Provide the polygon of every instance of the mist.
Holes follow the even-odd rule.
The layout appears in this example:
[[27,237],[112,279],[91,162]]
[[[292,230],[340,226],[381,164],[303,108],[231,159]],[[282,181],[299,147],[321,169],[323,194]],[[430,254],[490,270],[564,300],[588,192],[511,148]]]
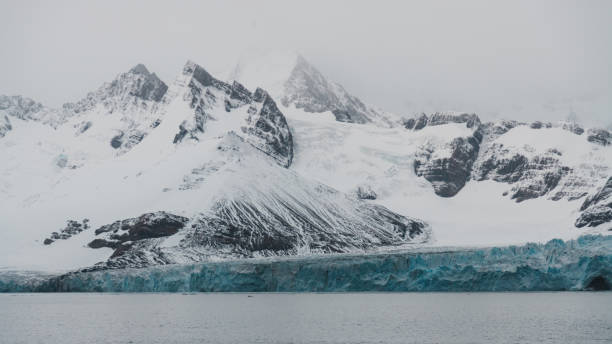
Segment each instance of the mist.
[[374,106],[406,116],[423,111],[460,111],[475,112],[485,119],[560,120],[573,113],[586,125],[611,125],[612,118],[612,2],[606,1],[420,1],[416,2],[382,1],[205,1],[158,2],[146,1],[1,1],[0,6],[0,94],[28,96],[51,107],[76,100],[138,63],[143,63],[170,84],[188,58],[195,61],[222,79],[243,54],[273,49],[298,51],[325,75],[345,86],[348,91]]

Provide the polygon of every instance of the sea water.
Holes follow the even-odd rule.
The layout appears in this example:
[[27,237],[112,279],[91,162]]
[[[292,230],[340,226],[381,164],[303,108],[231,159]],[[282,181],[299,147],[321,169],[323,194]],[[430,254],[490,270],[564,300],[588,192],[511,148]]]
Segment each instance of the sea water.
[[603,343],[612,342],[612,292],[508,292],[504,293],[229,293],[136,293],[124,294],[80,293],[0,294],[0,343]]

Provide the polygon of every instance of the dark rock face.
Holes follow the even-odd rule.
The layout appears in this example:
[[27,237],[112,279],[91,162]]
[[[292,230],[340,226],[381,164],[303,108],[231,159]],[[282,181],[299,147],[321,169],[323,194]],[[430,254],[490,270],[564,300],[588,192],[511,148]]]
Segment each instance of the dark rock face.
[[[416,238],[427,234],[428,225],[421,221],[396,214],[381,206],[354,200],[349,201],[355,208],[351,211],[352,217],[331,206],[325,213],[316,212],[308,205],[294,199],[278,199],[277,204],[257,203],[243,199],[234,200],[222,199],[215,204],[211,213],[201,214],[191,219],[163,212],[148,214],[103,226],[96,230],[98,238],[89,243],[90,248],[110,247],[115,250],[109,260],[94,266],[89,270],[132,267],[140,267],[181,262],[206,260],[211,257],[246,258],[268,256],[297,255],[301,249],[319,253],[349,252],[353,250],[363,250],[386,246],[394,246],[409,243]],[[179,232],[183,235],[179,243],[171,247],[161,245],[166,237],[174,235]],[[321,186],[320,195],[338,192]]]
[[608,130],[602,129],[589,129],[588,132],[587,140],[590,142],[596,143],[605,146],[612,144],[612,135]]
[[514,154],[499,144],[493,144],[485,153],[486,158],[481,161],[474,172],[475,179],[480,181],[488,179],[511,184],[517,183],[513,186],[511,198],[519,202],[529,199],[537,198],[546,194],[557,187],[561,179],[571,171],[570,168],[561,165],[557,156],[558,153],[551,151],[542,156],[536,156],[530,159],[520,154]]
[[575,226],[581,228],[586,226],[590,227],[594,227],[603,224],[608,223],[612,221],[612,207],[603,205],[604,206],[595,206],[583,212],[577,220],[576,219]]
[[355,193],[356,193],[357,198],[364,200],[373,200],[377,199],[377,193],[368,185],[362,185],[358,186]]
[[286,167],[290,167],[293,157],[293,140],[291,132],[284,116],[280,111],[272,98],[262,89],[258,88],[255,92],[254,98],[256,102],[262,102],[261,109],[258,114],[251,114],[248,120],[249,126],[243,128],[244,132],[249,134],[247,141],[257,148],[279,161],[282,166]]
[[[406,218],[392,212],[381,206],[362,203],[359,209],[361,213],[389,226],[390,232],[377,231],[366,228],[364,224],[357,222],[353,223],[354,228],[349,232],[342,228],[335,228],[323,218],[314,213],[310,214],[295,214],[294,222],[288,222],[282,213],[270,208],[261,213],[249,203],[240,201],[226,201],[219,204],[214,217],[201,217],[194,225],[194,231],[188,238],[190,245],[209,247],[222,251],[230,251],[239,256],[250,257],[255,253],[266,256],[275,255],[295,255],[300,247],[306,247],[310,250],[326,253],[345,252],[350,248],[360,247],[364,249],[372,246],[397,244],[395,235],[407,240],[422,234],[426,227],[426,223]],[[353,233],[367,230],[373,237],[373,242],[368,242]]]
[[472,167],[478,156],[483,137],[482,126],[478,117],[474,114],[458,114],[436,113],[430,116],[424,114],[415,119],[404,121],[404,126],[413,130],[420,130],[427,126],[434,126],[452,123],[465,123],[466,127],[473,129],[472,135],[468,137],[458,137],[453,139],[450,144],[451,155],[447,157],[432,159],[433,151],[424,151],[414,162],[415,173],[419,176],[422,176],[429,181],[433,185],[435,193],[442,197],[451,197],[457,194],[465,185],[470,178]]
[[63,106],[64,110],[78,114],[89,110],[101,104],[111,111],[119,109],[124,110],[129,110],[133,105],[143,106],[139,103],[150,101],[156,103],[161,101],[167,90],[168,86],[155,75],[155,73],[150,73],[144,65],[139,64],[126,73],[120,74],[116,79],[109,83],[106,83],[97,90],[93,92],[88,93],[86,97],[75,103],[68,103]]
[[373,110],[369,108],[357,98],[349,94],[340,85],[329,82],[317,69],[312,66],[302,57],[298,57],[297,62],[290,76],[285,85],[285,95],[281,101],[283,105],[287,106],[292,103],[298,108],[308,112],[320,112],[331,111],[335,116],[337,121],[355,123],[368,123]]
[[136,130],[135,130],[126,135],[126,132],[121,131],[116,135],[112,138],[110,144],[113,149],[118,149],[122,148],[128,150],[135,146],[142,141],[142,140],[146,135],[146,133]]
[[43,242],[44,245],[49,245],[58,240],[65,240],[90,228],[89,223],[89,219],[84,219],[80,222],[73,220],[68,220],[66,226],[58,232],[53,232],[49,238],[45,238]]
[[461,113],[461,114],[437,112],[430,115],[422,114],[414,118],[404,119],[402,123],[406,129],[416,130],[420,130],[428,126],[434,126],[452,123],[465,123],[467,128],[471,128],[478,129],[482,124],[479,118],[476,114]]
[[612,193],[612,177],[610,177],[604,185],[598,192],[593,195],[588,197],[581,206],[580,210],[583,211],[591,206],[596,204],[605,203],[611,197]]
[[8,118],[8,116],[2,116],[4,117],[0,117],[0,138],[4,137],[11,129],[12,131],[12,126]]
[[222,100],[226,111],[230,112],[234,109],[244,106],[249,106],[247,123],[241,129],[248,143],[275,159],[282,166],[289,167],[293,158],[293,140],[291,132],[284,116],[270,95],[260,87],[252,93],[239,83],[235,82],[231,85],[216,79],[207,72],[201,66],[189,61],[184,68],[183,73],[188,76],[192,76],[188,84],[189,93],[187,99],[194,110],[194,124],[182,123],[179,127],[179,132],[175,135],[174,143],[178,143],[187,137],[197,140],[197,132],[204,132],[209,110],[216,102],[221,100],[211,92],[210,88],[223,92],[225,99]]
[[234,81],[231,87],[231,91],[230,96],[231,99],[237,100],[245,104],[249,103],[253,98],[253,96],[249,90],[241,84],[235,81]]
[[155,73],[150,73],[146,67],[142,64],[139,64],[130,70],[131,73],[139,75],[143,77],[142,79],[138,79],[136,87],[130,91],[130,94],[145,100],[150,100],[160,102],[169,87],[157,77]]
[[563,129],[571,132],[577,135],[581,135],[584,133],[584,129],[578,124],[574,122],[565,122],[567,123],[563,123],[562,127]]
[[473,163],[476,161],[478,154],[480,141],[473,138],[468,139],[464,138],[456,138],[451,142],[452,152],[450,157],[441,159],[425,160],[416,159],[414,165],[416,174],[423,177],[433,184],[435,193],[442,197],[451,197],[455,195],[464,187],[470,176]]
[[189,220],[187,218],[162,212],[144,214],[139,217],[115,222],[109,225],[103,226],[95,230],[96,236],[101,235],[101,237],[94,240],[88,244],[89,247],[94,248],[108,247],[116,250],[110,258],[119,257],[137,242],[142,240],[170,236],[176,234]]
[[492,123],[490,122],[483,124],[483,131],[485,136],[490,137],[496,137],[502,135],[506,133],[510,130],[516,127],[521,125],[525,125],[527,123],[520,122],[513,120],[505,120],[498,122]]
[[123,142],[124,133],[122,132],[119,133],[119,134],[113,137],[110,143],[112,148],[116,149],[120,148]]
[[612,222],[612,177],[610,177],[602,188],[596,193],[586,198],[580,209],[582,212],[576,221],[575,226],[579,228],[587,226],[592,227],[600,225],[605,223]]

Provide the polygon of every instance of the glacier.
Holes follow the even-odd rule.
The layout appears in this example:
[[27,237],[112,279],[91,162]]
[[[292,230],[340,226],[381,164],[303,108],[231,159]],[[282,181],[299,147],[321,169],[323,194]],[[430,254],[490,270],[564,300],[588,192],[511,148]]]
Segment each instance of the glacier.
[[586,235],[573,240],[554,239],[544,244],[529,243],[521,246],[478,248],[425,248],[364,254],[341,254],[310,256],[235,260],[159,266],[138,269],[134,268],[96,271],[78,271],[56,276],[25,274],[10,272],[0,273],[0,292],[338,292],[361,291],[554,291],[577,290],[610,290],[612,279],[612,236]]

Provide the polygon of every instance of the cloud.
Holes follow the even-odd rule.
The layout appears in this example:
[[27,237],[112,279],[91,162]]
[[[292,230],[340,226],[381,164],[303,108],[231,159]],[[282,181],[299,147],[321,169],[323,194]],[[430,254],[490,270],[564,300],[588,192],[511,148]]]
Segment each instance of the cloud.
[[476,111],[489,118],[500,116],[527,119],[534,117],[551,120],[562,118],[573,108],[584,121],[603,122],[612,119],[612,72],[610,66],[612,59],[612,1],[522,1],[502,2],[480,1],[432,1],[424,2],[376,1],[192,1],[170,2],[135,1],[3,1],[0,5],[0,93],[25,95],[54,106],[77,99],[141,61],[170,83],[187,59],[193,59],[215,73],[224,73],[245,51],[255,49],[298,50],[324,73],[363,99],[387,110],[403,113],[440,110]]

